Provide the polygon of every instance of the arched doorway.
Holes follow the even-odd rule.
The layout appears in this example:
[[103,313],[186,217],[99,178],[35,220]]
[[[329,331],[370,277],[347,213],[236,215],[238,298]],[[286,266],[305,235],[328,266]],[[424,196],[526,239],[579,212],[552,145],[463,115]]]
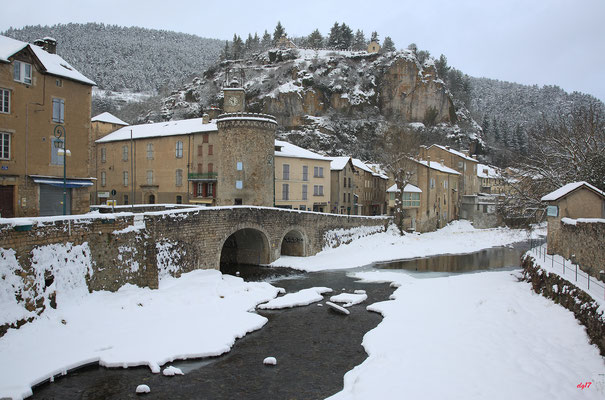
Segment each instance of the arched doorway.
[[270,246],[265,234],[258,230],[250,228],[246,228],[237,231],[228,237],[225,241],[221,250],[220,265],[221,272],[226,273],[231,273],[237,270],[237,265],[258,265],[270,263]]
[[296,256],[305,256],[305,243],[303,234],[297,230],[290,230],[284,237],[282,241],[281,248],[281,255]]
[[155,196],[154,194],[150,194],[148,198],[148,204],[155,204]]

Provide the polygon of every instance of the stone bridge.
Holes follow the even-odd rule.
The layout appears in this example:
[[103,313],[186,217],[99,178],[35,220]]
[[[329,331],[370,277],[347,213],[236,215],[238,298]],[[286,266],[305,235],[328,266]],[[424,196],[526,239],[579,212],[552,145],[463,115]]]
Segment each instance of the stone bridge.
[[347,216],[271,208],[243,206],[234,207],[187,208],[137,213],[132,213],[130,207],[116,210],[111,214],[73,216],[62,219],[35,218],[31,227],[16,228],[9,224],[0,224],[0,249],[14,249],[21,270],[27,271],[31,269],[32,250],[44,246],[69,243],[76,245],[86,243],[89,247],[93,274],[86,279],[90,290],[116,290],[126,283],[157,288],[161,274],[170,274],[174,276],[197,269],[219,269],[222,263],[257,264],[270,264],[282,255],[309,256],[318,253],[324,246],[324,236],[327,231],[342,228],[346,229],[364,226],[385,226],[390,219],[386,217],[369,217]]

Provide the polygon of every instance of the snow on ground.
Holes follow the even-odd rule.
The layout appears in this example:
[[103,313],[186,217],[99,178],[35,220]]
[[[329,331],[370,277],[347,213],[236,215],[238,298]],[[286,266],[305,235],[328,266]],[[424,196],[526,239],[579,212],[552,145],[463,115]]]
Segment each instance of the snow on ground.
[[157,290],[126,285],[115,293],[103,291],[63,299],[56,310],[49,309],[34,321],[16,330],[11,328],[0,341],[0,397],[22,398],[31,394],[31,386],[67,370],[87,363],[98,362],[103,366],[114,367],[147,365],[155,372],[160,373],[160,365],[178,359],[213,356],[228,352],[236,340],[249,332],[259,329],[267,322],[266,318],[252,312],[257,305],[275,297],[280,290],[267,283],[246,283],[240,278],[224,275],[214,270],[197,270],[183,275],[178,279],[165,276]]
[[360,294],[342,293],[338,295],[331,296],[330,301],[336,303],[345,303],[342,307],[350,307],[357,304],[361,303],[367,299],[367,294]]
[[284,296],[273,299],[266,303],[258,305],[258,309],[275,309],[292,308],[298,306],[305,306],[323,300],[322,294],[332,292],[332,289],[325,287],[312,287],[314,288],[303,289],[297,292],[284,295]]
[[[366,308],[380,313],[385,317],[378,327],[364,335],[363,346],[370,357],[345,375],[343,391],[331,396],[329,400],[362,399],[560,399],[605,399],[605,364],[596,347],[589,344],[584,328],[575,320],[572,313],[533,292],[529,284],[518,280],[516,271],[500,271],[458,275],[429,279],[416,279],[402,272],[359,272],[355,275],[367,281],[393,281],[398,288],[392,296],[394,300],[377,303]],[[589,388],[581,390],[578,383],[593,382]]]
[[[376,262],[410,258],[423,257],[440,254],[461,254],[473,252],[489,247],[502,246],[529,239],[528,234],[522,230],[513,230],[504,228],[484,229],[476,229],[467,221],[462,220],[453,222],[447,226],[437,231],[423,234],[408,234],[401,237],[392,225],[386,232],[378,233],[364,237],[359,236],[351,238],[351,242],[335,248],[326,248],[315,256],[305,257],[283,256],[270,265],[275,266],[283,266],[308,271],[316,271],[330,269],[343,269],[363,266]],[[341,231],[335,239],[333,234],[327,234],[330,242],[339,243],[338,236],[345,236],[347,232]],[[543,228],[532,232],[533,237],[546,233]]]

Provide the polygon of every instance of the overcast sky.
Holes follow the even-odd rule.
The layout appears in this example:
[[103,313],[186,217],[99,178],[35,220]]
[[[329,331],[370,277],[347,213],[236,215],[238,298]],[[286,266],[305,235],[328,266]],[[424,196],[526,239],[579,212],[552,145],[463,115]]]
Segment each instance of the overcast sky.
[[472,76],[481,76],[526,84],[557,85],[568,91],[581,91],[605,100],[605,0],[416,0],[280,1],[260,0],[240,1],[148,0],[144,1],[114,0],[95,1],[81,0],[61,0],[47,1],[31,0],[26,2],[7,1],[2,5],[1,32],[11,27],[76,22],[94,22],[180,31],[210,38],[232,39],[234,32],[246,39],[248,33],[258,32],[260,37],[266,28],[271,34],[279,19],[290,36],[305,36],[317,28],[326,36],[334,22],[344,22],[354,30],[361,29],[368,37],[372,31],[377,31],[381,39],[389,35],[400,49],[413,42],[436,57],[445,53],[449,64]]

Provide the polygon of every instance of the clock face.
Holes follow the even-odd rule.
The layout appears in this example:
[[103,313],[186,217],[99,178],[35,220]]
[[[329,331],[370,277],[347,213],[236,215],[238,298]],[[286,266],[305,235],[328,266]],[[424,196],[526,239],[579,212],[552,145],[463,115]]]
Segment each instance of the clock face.
[[236,97],[230,97],[228,101],[229,105],[233,106],[237,106],[239,102],[238,98]]

